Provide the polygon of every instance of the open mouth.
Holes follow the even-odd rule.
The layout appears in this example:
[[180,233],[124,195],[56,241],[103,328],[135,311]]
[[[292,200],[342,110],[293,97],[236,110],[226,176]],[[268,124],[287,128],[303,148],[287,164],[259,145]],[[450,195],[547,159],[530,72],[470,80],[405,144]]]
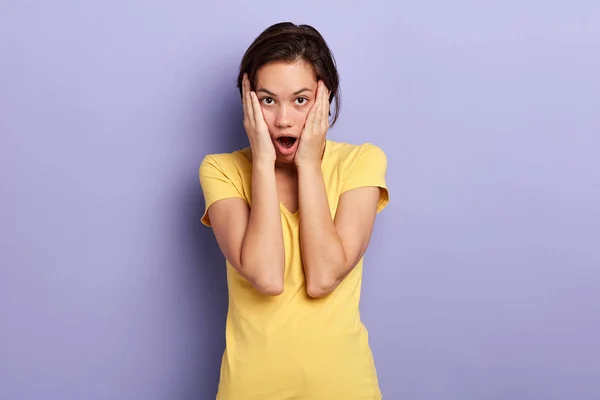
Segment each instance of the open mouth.
[[290,148],[294,145],[297,140],[296,138],[287,136],[283,136],[276,139],[280,144],[283,148],[289,149]]

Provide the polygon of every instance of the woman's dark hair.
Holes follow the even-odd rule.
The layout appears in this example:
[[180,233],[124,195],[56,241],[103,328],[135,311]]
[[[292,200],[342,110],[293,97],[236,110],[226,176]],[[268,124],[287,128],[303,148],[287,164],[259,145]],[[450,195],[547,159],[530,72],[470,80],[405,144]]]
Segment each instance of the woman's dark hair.
[[291,63],[302,60],[312,65],[316,80],[322,80],[331,92],[329,100],[330,105],[335,97],[335,106],[330,127],[334,125],[338,117],[341,105],[340,98],[339,77],[334,57],[322,35],[314,27],[307,25],[296,25],[290,22],[282,22],[273,25],[264,30],[254,41],[246,51],[241,61],[237,85],[241,96],[243,74],[247,72],[253,91],[258,70],[265,65],[275,62]]

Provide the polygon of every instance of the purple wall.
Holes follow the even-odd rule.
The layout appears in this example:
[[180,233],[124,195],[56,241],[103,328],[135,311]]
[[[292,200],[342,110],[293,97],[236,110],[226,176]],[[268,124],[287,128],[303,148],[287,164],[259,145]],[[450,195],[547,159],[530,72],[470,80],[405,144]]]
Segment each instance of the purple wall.
[[214,399],[222,348],[226,298],[223,261],[210,231],[199,223],[204,205],[196,171],[204,154],[245,146],[239,100],[234,84],[237,65],[248,43],[267,25],[283,20],[311,23],[322,31],[336,54],[342,79],[343,111],[331,139],[377,143],[388,152],[392,203],[380,216],[366,260],[362,313],[369,330],[385,398],[419,400],[600,399],[600,3],[571,1],[569,8],[552,6],[549,2],[504,2],[491,6],[470,1],[402,3],[371,1],[362,6],[318,1],[300,2],[99,1],[1,2],[0,8],[0,399],[75,399]]

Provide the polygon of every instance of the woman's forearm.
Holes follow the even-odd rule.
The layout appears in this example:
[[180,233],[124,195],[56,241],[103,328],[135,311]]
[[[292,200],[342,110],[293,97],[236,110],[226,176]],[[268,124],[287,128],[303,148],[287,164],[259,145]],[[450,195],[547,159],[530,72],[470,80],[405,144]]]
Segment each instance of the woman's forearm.
[[329,293],[338,285],[342,278],[340,271],[343,271],[346,260],[344,249],[333,222],[328,202],[327,195],[320,164],[316,164],[298,167],[299,201],[300,225],[300,242],[302,259],[306,277],[308,294],[314,297],[321,297]]
[[279,202],[273,161],[257,161],[253,163],[252,176],[252,204],[248,224],[242,246],[241,255],[241,263],[245,274],[261,292],[274,295],[280,294],[283,290],[285,255]]

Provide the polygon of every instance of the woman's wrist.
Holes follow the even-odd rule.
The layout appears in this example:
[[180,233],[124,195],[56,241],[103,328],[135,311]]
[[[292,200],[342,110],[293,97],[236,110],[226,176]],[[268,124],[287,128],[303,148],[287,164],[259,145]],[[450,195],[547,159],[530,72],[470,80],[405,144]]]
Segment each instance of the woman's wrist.
[[297,161],[295,164],[298,172],[300,173],[306,171],[307,173],[316,172],[321,172],[321,168],[322,160],[320,159],[316,159],[314,160],[307,160]]
[[257,157],[255,158],[253,157],[252,165],[253,169],[260,171],[274,171],[275,165],[275,160],[269,157]]

